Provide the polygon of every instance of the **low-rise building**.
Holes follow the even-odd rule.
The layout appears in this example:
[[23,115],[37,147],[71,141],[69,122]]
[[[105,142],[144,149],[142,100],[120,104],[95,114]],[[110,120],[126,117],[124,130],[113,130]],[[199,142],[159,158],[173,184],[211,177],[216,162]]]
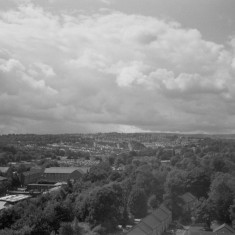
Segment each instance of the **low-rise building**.
[[84,174],[88,172],[88,169],[83,168],[67,167],[52,167],[50,168],[46,168],[43,174],[43,180],[49,182],[63,182],[63,181],[79,179]]
[[187,235],[228,235],[235,234],[235,230],[227,224],[223,224],[219,226],[212,231],[204,231],[206,230],[202,227],[200,226],[191,226],[188,230],[186,234]]
[[21,201],[27,200],[32,197],[29,195],[17,194],[19,195],[9,195],[2,197],[0,197],[0,211],[4,209],[6,209],[12,206]]
[[9,178],[12,176],[12,171],[11,167],[0,167],[0,176],[1,176]]
[[231,234],[235,234],[235,230],[227,224],[226,225],[225,223],[221,225],[213,230],[214,233],[216,233],[216,235],[220,235]]
[[166,231],[170,224],[172,220],[172,214],[170,210],[168,209],[162,204],[162,205],[150,214],[144,218],[126,234],[129,235],[160,235],[165,231]]
[[20,177],[20,180],[22,185],[26,185],[34,183],[38,183],[36,182],[39,181],[42,176],[43,172],[43,170],[41,169],[32,169],[29,171],[23,172]]

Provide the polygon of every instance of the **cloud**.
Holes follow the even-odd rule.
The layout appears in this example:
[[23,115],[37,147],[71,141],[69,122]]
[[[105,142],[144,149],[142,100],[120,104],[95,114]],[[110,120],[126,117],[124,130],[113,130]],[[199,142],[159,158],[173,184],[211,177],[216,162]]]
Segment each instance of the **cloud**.
[[233,114],[235,94],[233,41],[228,49],[223,45],[204,40],[200,32],[195,29],[185,29],[177,22],[169,22],[155,18],[138,15],[129,15],[118,12],[99,12],[91,15],[81,14],[74,16],[66,14],[54,14],[32,4],[22,4],[15,10],[11,10],[0,13],[0,46],[5,49],[0,52],[0,103],[1,107],[0,119],[1,123],[0,132],[35,132],[44,133],[108,131],[144,131],[223,132],[234,132],[235,119]]

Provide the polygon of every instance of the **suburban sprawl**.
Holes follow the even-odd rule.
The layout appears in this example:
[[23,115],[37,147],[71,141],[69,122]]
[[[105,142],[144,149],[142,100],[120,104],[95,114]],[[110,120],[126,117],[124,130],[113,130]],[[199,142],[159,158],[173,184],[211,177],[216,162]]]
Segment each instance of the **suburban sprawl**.
[[235,135],[213,135],[166,133],[114,133],[47,135],[36,135],[30,134],[20,135],[12,134],[0,136],[0,235],[149,235],[226,235],[235,234]]

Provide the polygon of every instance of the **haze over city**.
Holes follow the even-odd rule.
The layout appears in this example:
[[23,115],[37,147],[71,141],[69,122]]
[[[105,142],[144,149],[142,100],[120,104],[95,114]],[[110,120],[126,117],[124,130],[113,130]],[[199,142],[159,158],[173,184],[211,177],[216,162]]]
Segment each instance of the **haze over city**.
[[25,1],[13,0],[0,0],[0,134],[17,133],[48,133],[129,132],[155,132],[216,133],[235,133],[235,27],[235,0],[144,0],[29,0]]

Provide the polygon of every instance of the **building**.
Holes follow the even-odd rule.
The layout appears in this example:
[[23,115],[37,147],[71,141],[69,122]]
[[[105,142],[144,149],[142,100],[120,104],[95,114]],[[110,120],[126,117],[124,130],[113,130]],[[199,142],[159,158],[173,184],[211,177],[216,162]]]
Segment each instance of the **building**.
[[63,185],[67,185],[67,183],[63,182],[65,183],[57,183],[43,184],[39,183],[41,184],[28,184],[27,187],[27,191],[36,191],[41,192],[48,191],[53,188],[58,187],[62,187]]
[[63,181],[79,179],[84,174],[88,172],[88,169],[83,168],[67,167],[53,167],[49,168],[46,168],[43,174],[42,180],[44,181],[51,182],[63,182]]
[[189,192],[188,192],[184,194],[179,198],[181,198],[183,202],[182,206],[184,211],[191,211],[195,208],[197,200],[197,198]]
[[222,225],[216,228],[212,231],[204,231],[206,230],[202,227],[198,226],[191,226],[185,234],[188,235],[228,235],[235,234],[235,230],[233,228],[226,224],[222,224]]
[[126,234],[129,235],[160,235],[165,231],[166,231],[170,224],[172,220],[172,214],[170,210],[168,209],[162,204],[162,205],[150,214],[148,215],[144,218]]
[[4,177],[10,178],[12,175],[12,171],[11,167],[0,167],[0,175]]
[[168,216],[167,217],[167,221],[166,219],[167,223],[166,221],[167,229],[172,221],[172,212],[163,204],[161,204],[159,208],[160,209],[164,211]]
[[233,228],[226,224],[223,224],[213,230],[213,233],[216,233],[216,235],[220,235],[231,234],[235,234],[235,230]]
[[20,180],[22,185],[26,185],[34,183],[38,183],[36,182],[39,181],[42,176],[43,172],[43,170],[41,169],[32,169],[29,171],[23,172],[20,177]]
[[10,195],[2,197],[0,197],[0,211],[4,209],[10,208],[12,206],[21,201],[27,200],[28,199],[32,197],[29,195],[17,194],[19,195]]

